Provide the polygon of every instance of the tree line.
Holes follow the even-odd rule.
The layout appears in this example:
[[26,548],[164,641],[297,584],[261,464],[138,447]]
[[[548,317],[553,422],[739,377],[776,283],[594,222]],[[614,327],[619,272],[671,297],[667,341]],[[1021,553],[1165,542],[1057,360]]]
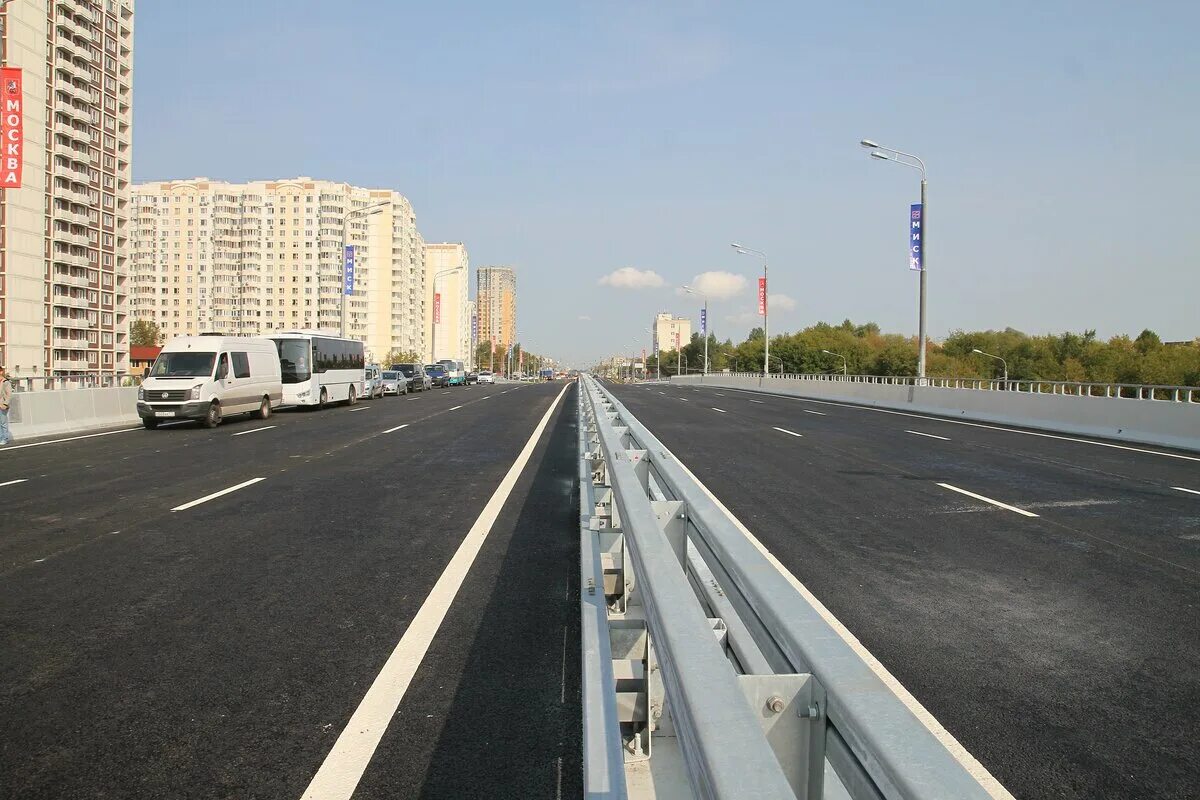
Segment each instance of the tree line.
[[[1166,344],[1152,330],[1143,330],[1138,336],[1118,335],[1102,341],[1094,330],[1032,336],[1009,327],[1001,331],[954,331],[943,340],[927,342],[927,375],[935,377],[972,378],[1002,378],[1004,365],[999,361],[974,352],[978,349],[1006,360],[1008,376],[1014,380],[1032,380],[1200,386],[1200,340]],[[794,333],[773,335],[770,347],[771,372],[802,373],[841,373],[882,376],[916,376],[918,350],[916,337],[882,333],[876,323],[856,324],[848,319],[837,325],[821,322]],[[719,341],[710,335],[708,346],[710,370],[762,372],[765,339],[761,328],[753,328],[743,342]],[[704,358],[704,340],[697,332],[683,348],[661,351],[663,376],[702,371]],[[652,354],[647,358],[649,372],[655,372],[656,361]]]

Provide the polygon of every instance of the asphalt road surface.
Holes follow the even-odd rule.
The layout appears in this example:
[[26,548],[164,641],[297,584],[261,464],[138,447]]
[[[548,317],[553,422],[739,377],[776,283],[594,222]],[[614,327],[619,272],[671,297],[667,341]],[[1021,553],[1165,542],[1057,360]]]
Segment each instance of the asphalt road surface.
[[213,431],[189,423],[5,449],[0,457],[0,797],[7,798],[517,798],[555,798],[581,795],[575,388],[560,383],[457,388],[316,411],[284,410],[266,421],[231,419]]
[[946,728],[1018,798],[1200,798],[1200,456],[1153,448],[1104,446],[979,425],[727,389],[609,385],[619,399],[822,601]]

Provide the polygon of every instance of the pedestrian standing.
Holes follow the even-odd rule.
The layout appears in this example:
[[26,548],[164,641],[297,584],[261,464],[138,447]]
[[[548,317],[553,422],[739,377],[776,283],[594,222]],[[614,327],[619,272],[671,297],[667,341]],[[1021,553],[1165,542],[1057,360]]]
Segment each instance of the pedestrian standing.
[[0,364],[0,446],[5,446],[11,441],[11,437],[8,418],[13,392],[12,386],[8,379],[5,368]]

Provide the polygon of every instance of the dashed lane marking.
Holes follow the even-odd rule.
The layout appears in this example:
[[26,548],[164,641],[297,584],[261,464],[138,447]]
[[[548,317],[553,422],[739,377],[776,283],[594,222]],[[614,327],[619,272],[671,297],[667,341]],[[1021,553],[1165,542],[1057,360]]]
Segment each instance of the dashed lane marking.
[[946,441],[950,441],[949,437],[947,437],[931,434],[921,432],[912,430],[905,430],[905,432],[910,434]]
[[713,408],[711,409],[720,413],[726,413],[728,412],[724,410],[716,407],[710,407]]
[[405,428],[410,425],[406,423],[386,430],[382,433],[387,434],[395,432]]
[[265,480],[262,476],[245,481],[241,483],[225,489],[205,496],[173,508],[170,510],[173,512],[183,511],[244,488]]
[[28,480],[26,479],[14,479],[1,483],[0,482],[0,487],[8,486],[25,482]]
[[790,435],[794,437],[802,437],[802,434],[778,427],[773,427],[774,430]]
[[947,489],[973,498],[988,503],[997,507],[1017,513],[1027,517],[1039,518],[1039,515],[996,500],[946,483],[937,483],[937,485]]
[[276,428],[277,426],[273,425],[269,425],[232,434],[233,437],[241,436],[253,433]]

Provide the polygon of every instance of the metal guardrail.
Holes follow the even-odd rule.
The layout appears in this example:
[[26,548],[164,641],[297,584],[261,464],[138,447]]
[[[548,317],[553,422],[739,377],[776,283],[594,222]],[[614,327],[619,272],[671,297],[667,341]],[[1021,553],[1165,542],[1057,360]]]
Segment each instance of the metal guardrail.
[[[1200,387],[1185,386],[1037,380],[958,378],[933,377],[850,375],[819,373],[770,373],[772,379],[803,381],[836,382],[899,386],[917,386],[958,389],[1013,392],[1099,398],[1113,398],[1191,403],[1200,403]],[[710,374],[743,377],[763,377],[761,372],[710,373]]]
[[834,798],[982,800],[991,796],[840,634],[745,535],[660,442],[590,375],[579,381],[585,794],[589,798],[639,797],[626,775],[655,769],[655,748],[677,749],[679,757],[657,765],[660,772],[680,763],[695,798]]
[[119,374],[68,376],[20,376],[9,374],[8,378],[15,392],[47,391],[81,389],[110,388],[138,386],[142,380],[141,375]]

